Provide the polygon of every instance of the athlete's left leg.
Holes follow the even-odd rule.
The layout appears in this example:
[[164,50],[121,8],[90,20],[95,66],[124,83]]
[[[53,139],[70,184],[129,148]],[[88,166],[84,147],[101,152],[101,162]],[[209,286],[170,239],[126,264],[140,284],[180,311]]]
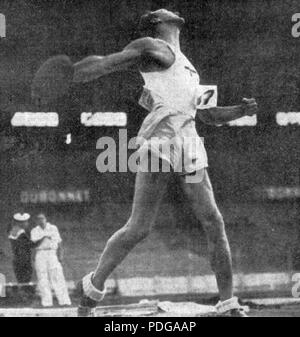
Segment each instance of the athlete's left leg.
[[212,268],[216,275],[217,282],[221,302],[219,304],[220,312],[228,313],[231,315],[244,315],[238,303],[237,299],[233,297],[233,283],[232,266],[231,253],[225,229],[225,226],[223,218],[216,203],[211,183],[206,168],[196,173],[195,178],[188,176],[182,176],[181,178],[182,186],[187,197],[191,204],[193,210],[196,217],[202,225],[206,233],[209,246],[210,260]]
[[221,300],[227,300],[233,296],[232,273],[232,267],[230,250],[224,223],[223,218],[218,208],[215,200],[213,191],[207,171],[203,169],[203,177],[201,182],[194,182],[188,183],[187,176],[182,176],[181,178],[184,191],[191,205],[196,217],[202,225],[206,233],[209,245],[210,258],[211,266],[216,275]]

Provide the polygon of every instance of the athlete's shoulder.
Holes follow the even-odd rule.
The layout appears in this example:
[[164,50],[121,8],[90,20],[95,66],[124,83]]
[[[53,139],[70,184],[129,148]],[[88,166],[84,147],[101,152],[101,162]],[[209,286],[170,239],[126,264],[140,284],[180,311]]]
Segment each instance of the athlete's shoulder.
[[168,43],[162,40],[153,38],[151,37],[142,37],[144,38],[140,38],[133,41],[125,47],[125,51],[127,49],[138,49],[142,51],[152,50],[155,51],[164,51],[173,52]]
[[150,72],[162,70],[166,69],[172,66],[176,59],[176,55],[168,44],[168,43],[162,40],[156,39],[149,37],[145,37],[136,40],[130,43],[124,50],[133,50],[141,56],[141,61],[139,65],[139,69],[143,72]]

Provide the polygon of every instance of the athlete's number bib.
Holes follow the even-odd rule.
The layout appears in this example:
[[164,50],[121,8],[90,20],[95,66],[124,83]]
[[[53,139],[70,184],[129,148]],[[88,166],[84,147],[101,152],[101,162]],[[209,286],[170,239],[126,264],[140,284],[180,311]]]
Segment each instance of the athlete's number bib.
[[205,109],[217,106],[218,94],[217,86],[211,85],[199,85],[197,92],[197,109]]

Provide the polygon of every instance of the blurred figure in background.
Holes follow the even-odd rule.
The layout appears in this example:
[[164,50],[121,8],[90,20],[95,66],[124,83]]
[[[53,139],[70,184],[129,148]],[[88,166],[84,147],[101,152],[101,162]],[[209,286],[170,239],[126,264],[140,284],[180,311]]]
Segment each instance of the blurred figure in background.
[[10,226],[8,236],[11,244],[13,255],[13,267],[16,278],[18,283],[20,284],[19,291],[20,300],[27,300],[29,295],[32,293],[31,288],[29,284],[31,282],[33,270],[31,256],[32,258],[32,252],[33,244],[30,239],[30,234],[29,223],[30,215],[26,213],[22,214],[18,213],[13,216],[13,222]]
[[62,240],[57,227],[47,222],[47,217],[42,213],[37,216],[37,225],[31,232],[31,239],[36,245],[35,267],[36,269],[38,283],[38,287],[40,292],[42,305],[44,307],[49,307],[53,306],[53,299],[51,286],[52,286],[60,306],[70,306],[71,302],[63,272],[63,269],[61,263],[63,257]]

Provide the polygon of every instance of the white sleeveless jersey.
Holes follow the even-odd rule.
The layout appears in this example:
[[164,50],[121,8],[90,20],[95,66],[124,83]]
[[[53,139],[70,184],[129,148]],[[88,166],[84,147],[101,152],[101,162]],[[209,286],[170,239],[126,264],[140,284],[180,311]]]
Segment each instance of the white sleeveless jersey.
[[[176,51],[168,44],[174,53],[176,57],[174,64],[168,69],[161,71],[144,73],[146,72],[140,72],[145,82],[144,88],[144,92],[139,103],[150,111],[157,104],[162,104],[175,109],[184,113],[192,114],[196,114],[197,99],[199,91],[200,78],[198,73],[191,63],[181,51]],[[151,96],[151,107],[149,110],[149,96]]]

